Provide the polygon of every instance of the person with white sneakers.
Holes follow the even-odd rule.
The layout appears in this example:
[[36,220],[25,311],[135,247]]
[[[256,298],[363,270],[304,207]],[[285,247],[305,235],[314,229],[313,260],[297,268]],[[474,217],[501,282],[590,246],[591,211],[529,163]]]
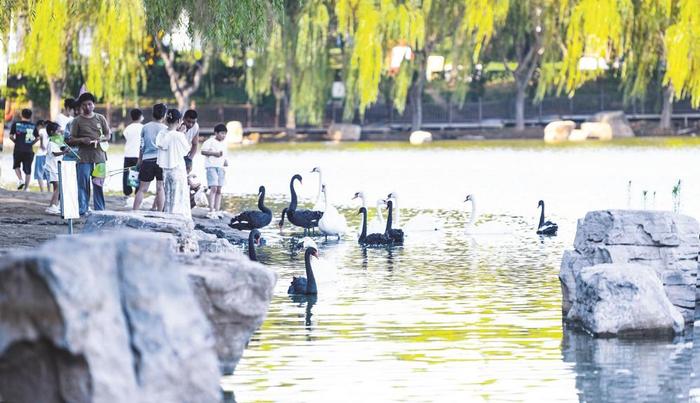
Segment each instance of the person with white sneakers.
[[209,206],[210,210],[207,214],[207,218],[216,219],[224,218],[221,210],[221,202],[222,194],[221,192],[225,182],[225,169],[228,165],[226,150],[227,146],[225,139],[228,130],[224,124],[217,124],[214,129],[214,134],[202,144],[201,154],[206,157],[205,164],[208,185],[210,190],[209,197]]
[[67,151],[67,147],[63,144],[63,135],[60,131],[60,127],[56,122],[46,121],[45,123],[47,134],[49,137],[46,147],[46,160],[43,167],[44,171],[43,173],[53,190],[52,196],[50,201],[50,205],[44,212],[56,215],[60,214],[59,199],[59,190],[58,163]]

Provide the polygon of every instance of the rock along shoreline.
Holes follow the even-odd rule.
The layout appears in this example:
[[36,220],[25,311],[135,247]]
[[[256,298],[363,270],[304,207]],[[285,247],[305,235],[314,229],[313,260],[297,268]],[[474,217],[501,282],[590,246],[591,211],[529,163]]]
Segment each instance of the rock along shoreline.
[[[261,325],[267,313],[277,277],[273,270],[250,260],[230,243],[242,239],[243,233],[203,220],[197,223],[162,213],[121,211],[94,212],[75,224],[77,235],[69,237],[64,219],[43,215],[43,194],[0,191],[1,212],[0,227],[8,236],[0,246],[3,259],[0,265],[0,400],[56,402],[65,401],[114,402],[180,401],[185,402],[220,401],[222,396],[219,385],[220,374],[232,374],[251,336]],[[107,207],[119,209],[122,198],[108,198]],[[210,233],[195,229],[195,225],[208,229]]]

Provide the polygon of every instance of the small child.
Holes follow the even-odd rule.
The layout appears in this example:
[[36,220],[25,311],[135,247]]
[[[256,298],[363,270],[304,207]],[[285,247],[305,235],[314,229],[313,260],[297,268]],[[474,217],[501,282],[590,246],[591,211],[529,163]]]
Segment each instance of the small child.
[[224,124],[217,124],[214,129],[214,135],[212,136],[203,143],[201,154],[206,157],[205,165],[208,185],[210,189],[209,198],[209,206],[210,210],[206,217],[213,219],[224,217],[221,211],[221,200],[222,196],[221,191],[225,182],[225,169],[228,165],[226,154],[227,145],[224,141],[228,130]]
[[48,136],[45,127],[45,121],[39,119],[36,123],[33,133],[34,137],[39,139],[39,147],[35,155],[34,179],[38,181],[40,192],[49,191],[47,180],[44,176],[44,166],[46,158],[46,152],[48,140]]
[[62,133],[58,132],[60,126],[56,123],[51,121],[46,121],[45,123],[47,134],[49,138],[46,151],[46,161],[44,165],[44,175],[52,187],[53,191],[49,207],[44,212],[55,215],[60,215],[60,208],[58,203],[59,199],[58,176],[58,162],[67,151],[67,148],[64,144],[64,139]]

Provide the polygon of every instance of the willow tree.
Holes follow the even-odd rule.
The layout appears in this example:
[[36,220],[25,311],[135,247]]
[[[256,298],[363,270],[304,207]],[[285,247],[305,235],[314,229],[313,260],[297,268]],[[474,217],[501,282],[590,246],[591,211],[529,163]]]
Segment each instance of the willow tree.
[[[694,67],[693,60],[697,60],[699,49],[697,45],[699,38],[697,24],[700,12],[697,1],[679,0],[581,0],[572,2],[571,20],[567,32],[565,63],[560,82],[571,93],[585,81],[600,74],[602,70],[583,72],[577,66],[582,55],[608,60],[615,59],[620,63],[623,86],[626,98],[643,99],[651,86],[663,83],[660,129],[671,129],[672,104],[675,97],[682,97],[688,94],[689,84],[698,73],[698,68]],[[605,15],[605,20],[599,17]]]
[[[377,2],[370,0],[340,0],[335,3],[338,20],[338,30],[349,38],[348,59],[345,75],[346,87],[346,116],[357,108],[361,113],[378,99],[381,77],[393,77],[393,101],[399,112],[403,112],[407,99],[411,108],[413,130],[419,129],[422,123],[422,97],[426,79],[427,59],[436,50],[443,49],[446,41],[459,44],[450,51],[450,59],[454,66],[461,65],[466,67],[462,74],[466,74],[469,67],[478,59],[480,51],[504,19],[508,8],[508,0],[410,0],[406,1],[384,0]],[[403,62],[398,70],[390,68],[392,49],[398,46],[411,48],[410,59]]]
[[278,102],[275,110],[279,111],[279,102],[283,103],[286,115],[286,127],[290,133],[294,131],[297,123],[320,124],[322,120],[326,102],[329,98],[329,84],[331,76],[329,66],[328,40],[330,19],[328,8],[324,1],[314,0],[303,2],[296,0],[286,0],[281,24],[275,27],[266,46],[251,50],[248,55],[250,60],[246,75],[246,89],[250,98],[256,101],[263,95],[273,93]]
[[[71,66],[83,66],[88,88],[107,101],[120,100],[126,91],[135,91],[143,71],[139,58],[144,19],[141,0],[116,0],[72,2],[68,0],[28,0],[16,2],[14,21],[19,32],[23,32],[18,62],[11,67],[11,71],[45,79],[50,89],[50,113],[53,118],[58,114]],[[88,57],[79,52],[80,41],[87,37],[92,39]]]
[[664,82],[668,85],[673,87],[676,95],[680,98],[689,97],[694,108],[700,107],[700,7],[696,0],[681,0],[677,2],[678,12],[677,16],[667,30],[664,40],[667,51],[666,70]]
[[[207,72],[217,49],[229,50],[237,48],[242,44],[257,43],[268,36],[270,29],[280,18],[282,0],[174,0],[170,1],[156,0],[143,0],[148,20],[148,27],[169,77],[170,88],[178,103],[179,109],[185,109],[189,104],[191,96],[199,89],[203,77]],[[201,51],[192,50],[189,54],[179,54],[174,47],[165,45],[162,40],[163,36],[183,29],[192,41],[201,40],[202,44]]]

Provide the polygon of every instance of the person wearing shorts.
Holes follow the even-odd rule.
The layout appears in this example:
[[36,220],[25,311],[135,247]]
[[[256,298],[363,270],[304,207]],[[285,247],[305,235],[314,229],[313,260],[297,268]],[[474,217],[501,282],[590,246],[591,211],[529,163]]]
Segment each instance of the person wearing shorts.
[[18,179],[18,190],[22,190],[27,191],[31,180],[32,165],[34,157],[33,146],[39,139],[34,137],[33,133],[35,126],[30,120],[33,112],[29,109],[23,109],[21,112],[21,121],[13,123],[10,129],[10,140],[14,142],[13,161],[13,167]]
[[45,121],[39,119],[36,123],[33,136],[39,139],[39,146],[35,154],[34,171],[33,176],[35,180],[37,180],[41,192],[49,191],[48,183],[44,173],[44,166],[47,158],[48,136],[45,127]]
[[123,135],[126,141],[124,148],[124,161],[123,165],[124,171],[122,177],[122,182],[123,192],[125,196],[130,196],[134,190],[129,184],[129,178],[130,168],[137,166],[140,150],[141,136],[141,132],[144,125],[140,122],[143,120],[143,114],[141,110],[137,108],[131,110],[130,114],[132,121],[123,131]]
[[152,210],[157,211],[163,211],[165,201],[164,196],[163,171],[157,164],[158,149],[155,143],[158,133],[168,129],[164,122],[168,108],[165,104],[160,103],[154,105],[152,109],[153,120],[145,124],[141,131],[141,141],[138,161],[137,166],[139,169],[139,187],[136,193],[134,200],[133,210],[139,210],[145,194],[153,180],[156,179],[156,195]]
[[224,124],[217,124],[214,129],[214,135],[212,136],[203,143],[201,152],[206,158],[205,165],[207,177],[208,185],[210,189],[209,198],[209,204],[210,210],[206,217],[211,218],[222,218],[221,205],[222,189],[225,183],[225,169],[228,165],[226,153],[227,146],[225,140],[227,129]]

